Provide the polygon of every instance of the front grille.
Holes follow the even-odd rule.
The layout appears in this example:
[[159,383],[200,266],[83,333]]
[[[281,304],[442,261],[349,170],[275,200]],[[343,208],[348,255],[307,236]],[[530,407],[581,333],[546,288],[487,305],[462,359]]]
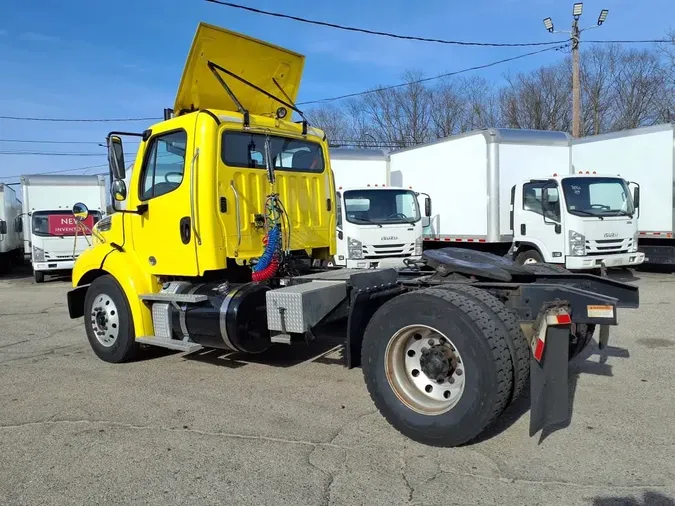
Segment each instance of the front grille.
[[592,256],[611,254],[628,253],[633,246],[633,238],[606,239],[594,240],[586,240],[586,251],[587,255]]
[[363,245],[363,254],[365,259],[374,259],[388,257],[408,257],[413,255],[414,251],[414,243],[408,244],[397,244],[375,245]]

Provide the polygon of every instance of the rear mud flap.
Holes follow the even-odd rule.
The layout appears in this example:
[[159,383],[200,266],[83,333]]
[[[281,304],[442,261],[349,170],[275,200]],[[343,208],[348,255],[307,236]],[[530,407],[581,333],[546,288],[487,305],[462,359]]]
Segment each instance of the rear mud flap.
[[534,435],[539,431],[550,427],[567,423],[569,419],[569,393],[568,376],[569,334],[570,330],[568,326],[552,327],[547,328],[545,349],[542,357],[539,362],[531,354],[530,363],[531,397],[530,436]]

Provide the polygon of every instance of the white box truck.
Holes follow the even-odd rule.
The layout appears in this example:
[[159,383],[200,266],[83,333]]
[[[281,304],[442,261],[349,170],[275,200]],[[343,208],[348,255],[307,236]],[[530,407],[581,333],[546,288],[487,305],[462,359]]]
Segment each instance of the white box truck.
[[424,230],[424,249],[451,245],[487,251],[512,256],[521,263],[543,262],[560,265],[572,270],[586,270],[639,265],[645,257],[636,250],[637,223],[632,196],[625,180],[616,176],[572,175],[570,136],[563,132],[504,129],[485,129],[451,137],[420,146],[391,153],[390,170],[400,173],[401,184],[428,188],[434,207],[429,226]]
[[665,124],[581,138],[572,141],[572,162],[577,172],[596,171],[618,175],[639,185],[642,199],[638,215],[638,250],[646,254],[645,263],[656,265],[675,266],[675,123]]
[[385,151],[374,149],[355,149],[333,148],[330,152],[330,159],[336,187],[337,219],[337,253],[332,264],[349,268],[379,268],[403,266],[407,260],[417,260],[421,258],[422,244],[423,215],[428,206],[420,206],[418,200],[419,194],[409,188],[391,186],[388,155]]
[[23,233],[21,216],[22,210],[21,203],[17,198],[15,190],[10,186],[0,183],[0,275],[10,271],[12,266],[21,263],[23,259]]
[[[75,260],[91,243],[91,228],[106,212],[106,189],[104,176],[40,175],[26,175],[21,177],[23,200],[24,230],[24,250],[33,267],[35,281],[39,283],[43,282],[46,274],[54,274],[72,270]],[[84,203],[91,211],[90,215],[84,223],[85,227],[79,227],[72,213],[73,206],[77,203]]]

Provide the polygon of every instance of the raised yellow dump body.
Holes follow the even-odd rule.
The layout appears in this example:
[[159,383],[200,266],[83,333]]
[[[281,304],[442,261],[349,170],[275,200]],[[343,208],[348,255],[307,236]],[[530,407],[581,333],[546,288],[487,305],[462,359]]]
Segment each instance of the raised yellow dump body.
[[[335,218],[334,183],[329,162],[328,146],[323,131],[290,121],[291,110],[264,92],[274,95],[288,104],[295,103],[305,59],[302,55],[238,34],[202,23],[197,30],[177,93],[173,117],[148,128],[140,142],[127,187],[124,213],[115,213],[98,228],[99,240],[78,258],[73,274],[73,285],[78,286],[89,283],[101,274],[110,273],[122,287],[130,304],[137,336],[151,335],[152,327],[149,309],[138,299],[138,294],[157,292],[161,288],[158,277],[200,277],[211,271],[222,271],[260,257],[264,251],[266,198],[275,193],[286,212],[282,220],[284,250],[307,252],[310,257],[327,259],[335,253]],[[269,138],[270,159],[274,159],[274,185],[267,178],[265,138]]]

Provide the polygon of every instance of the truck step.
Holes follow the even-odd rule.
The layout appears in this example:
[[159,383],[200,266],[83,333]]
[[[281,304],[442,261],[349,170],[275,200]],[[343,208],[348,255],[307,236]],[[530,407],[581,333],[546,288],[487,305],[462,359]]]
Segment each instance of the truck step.
[[196,343],[176,340],[153,336],[145,336],[141,337],[137,337],[136,341],[141,343],[155,346],[185,352],[194,352],[202,349],[202,346]]
[[185,294],[163,293],[159,293],[143,294],[139,296],[141,300],[154,301],[188,303],[196,303],[204,301],[208,299],[207,295],[200,294]]

